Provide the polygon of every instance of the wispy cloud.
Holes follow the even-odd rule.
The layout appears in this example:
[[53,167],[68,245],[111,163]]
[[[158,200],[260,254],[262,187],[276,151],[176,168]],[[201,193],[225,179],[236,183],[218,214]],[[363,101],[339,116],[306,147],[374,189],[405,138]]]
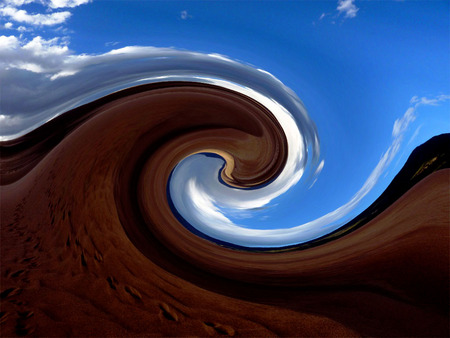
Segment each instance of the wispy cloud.
[[19,7],[23,5],[35,2],[38,2],[35,0],[4,0],[4,5],[9,5],[15,7]]
[[423,125],[423,124],[418,127],[418,129],[417,127],[415,131],[408,142],[408,145],[412,143],[416,138],[419,134],[421,129],[422,129]]
[[[331,24],[335,24],[338,17],[342,14],[344,19],[357,17],[356,16],[359,10],[359,8],[354,4],[354,0],[338,0],[336,10],[338,12],[322,12],[317,21],[329,21]],[[313,21],[313,25],[315,25],[316,21]],[[328,20],[323,19],[328,18]]]
[[67,11],[44,14],[39,13],[37,14],[29,14],[27,11],[10,6],[5,6],[7,7],[0,8],[0,15],[7,17],[16,22],[22,23],[39,26],[51,26],[63,23],[71,16],[71,13]]
[[21,25],[21,27],[20,25],[17,29],[18,32],[23,33],[31,30],[32,29],[27,29],[27,28]]
[[345,19],[346,18],[352,18],[356,17],[357,13],[359,10],[354,3],[354,0],[339,0],[338,3],[337,9],[339,13],[340,14],[344,14]]
[[192,18],[192,14],[191,16],[186,10],[184,10],[180,12],[180,17],[182,20],[186,20],[190,18]]
[[396,120],[393,127],[392,134],[393,137],[397,137],[405,132],[408,127],[416,118],[416,111],[420,106],[425,105],[429,105],[436,106],[445,101],[450,99],[450,95],[442,94],[432,98],[413,96],[410,101],[410,106],[402,117]]
[[121,42],[115,41],[108,41],[110,42],[106,42],[105,45],[107,47],[115,46],[119,44]]
[[49,7],[54,9],[59,8],[73,8],[91,2],[91,0],[51,0],[48,4]]

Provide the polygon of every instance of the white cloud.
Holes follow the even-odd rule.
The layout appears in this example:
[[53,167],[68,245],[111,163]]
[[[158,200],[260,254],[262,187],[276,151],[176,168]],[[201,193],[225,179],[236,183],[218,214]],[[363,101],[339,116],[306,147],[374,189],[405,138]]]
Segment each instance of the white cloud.
[[39,36],[37,36],[31,41],[24,45],[21,49],[29,51],[36,56],[46,56],[63,55],[67,55],[68,51],[67,45],[58,45],[59,38],[55,38],[48,40],[46,40]]
[[200,221],[207,223],[213,219],[215,222],[215,226],[221,228],[228,228],[234,225],[226,216],[222,214],[218,207],[216,206],[213,198],[208,194],[201,189],[197,184],[195,178],[190,178],[187,184],[188,196],[192,196],[192,205],[196,210],[192,213],[198,217]]
[[5,6],[20,7],[27,4],[34,3],[40,4],[44,6],[52,9],[63,8],[73,8],[90,2],[93,0],[4,0],[3,2]]
[[18,47],[20,43],[16,36],[6,36],[2,35],[1,37],[0,35],[0,53],[7,50],[12,50]]
[[35,2],[39,2],[35,0],[5,0],[4,3],[5,5],[9,5],[15,7],[19,7],[23,5]]
[[65,57],[67,57],[70,53],[66,43],[61,43],[59,38],[55,38],[46,40],[39,36],[36,37],[30,41],[20,41],[16,36],[0,36],[0,65],[6,69],[11,68],[15,68],[27,70],[36,73],[42,73],[51,72],[56,69],[60,72]]
[[51,0],[49,4],[48,5],[49,7],[54,9],[59,8],[73,8],[91,2],[91,0]]
[[7,29],[12,29],[13,25],[11,22],[8,22],[4,24],[4,28]]
[[63,23],[71,16],[71,13],[67,11],[62,12],[58,12],[46,14],[29,14],[27,11],[10,6],[5,6],[7,7],[0,8],[0,14],[9,18],[16,22],[39,26],[51,26]]
[[77,73],[77,70],[63,70],[65,71],[61,71],[55,74],[50,77],[50,81],[51,79],[52,81],[59,78],[73,75]]
[[414,104],[414,103],[418,102],[418,96],[413,96],[410,101],[410,104]]
[[356,7],[354,3],[354,0],[339,0],[338,3],[337,9],[339,12],[339,14],[344,14],[345,18],[352,18],[356,17],[357,13],[360,9]]
[[17,62],[18,68],[36,73],[42,73],[46,71],[38,64],[34,63],[23,62],[19,62],[18,64]]
[[317,181],[320,174],[323,169],[325,162],[326,161],[322,160],[317,167],[314,173],[314,177],[315,177],[313,181],[310,185],[308,189],[311,189]]
[[[60,11],[54,12],[53,9],[66,8],[73,8],[90,2],[93,0],[4,0],[2,4],[0,4],[0,17],[8,18],[14,22],[37,26],[55,26],[66,22],[71,17],[71,13],[68,11]],[[31,3],[37,3],[43,6],[43,13],[29,13],[26,9],[20,9],[21,6]],[[12,28],[12,23],[8,22],[5,26],[6,29]],[[24,29],[21,30],[23,33]]]
[[327,15],[324,13],[323,12],[319,18],[319,20],[321,20]]

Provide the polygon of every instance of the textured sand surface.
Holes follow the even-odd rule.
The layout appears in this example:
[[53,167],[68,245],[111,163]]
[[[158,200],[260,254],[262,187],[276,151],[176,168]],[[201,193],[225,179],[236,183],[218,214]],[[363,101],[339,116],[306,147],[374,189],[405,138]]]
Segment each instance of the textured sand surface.
[[[163,89],[150,95],[140,93],[95,107],[69,128],[62,118],[54,123],[54,133],[62,133],[56,142],[49,137],[43,142],[24,143],[23,150],[2,158],[1,215],[1,335],[66,336],[198,336],[221,335],[264,336],[446,336],[449,332],[449,259],[450,169],[440,170],[421,181],[390,207],[366,225],[344,237],[307,250],[273,253],[244,252],[225,248],[195,236],[179,224],[167,206],[166,181],[174,164],[186,154],[212,147],[233,155],[236,170],[227,179],[230,184],[251,185],[264,182],[278,172],[283,165],[285,140],[273,125],[270,113],[262,114],[255,103],[228,93],[211,93],[215,88],[198,86],[194,88]],[[231,114],[210,114],[211,107],[221,111],[249,112],[240,121]],[[193,115],[175,114],[189,103]],[[203,112],[205,100],[212,100]],[[198,99],[198,109],[192,109]],[[253,169],[259,166],[255,176]]]

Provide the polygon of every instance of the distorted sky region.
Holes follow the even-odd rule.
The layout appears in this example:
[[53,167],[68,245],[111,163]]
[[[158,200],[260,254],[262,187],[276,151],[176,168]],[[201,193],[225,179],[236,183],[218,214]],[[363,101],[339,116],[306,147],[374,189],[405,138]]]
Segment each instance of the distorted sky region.
[[[307,241],[332,231],[361,212],[380,195],[400,169],[413,149],[433,136],[450,131],[450,36],[449,1],[165,1],[5,0],[0,5],[0,101],[0,135],[4,141],[21,135],[63,112],[57,107],[75,107],[78,101],[65,106],[60,102],[70,100],[66,93],[48,110],[45,105],[46,96],[39,90],[64,83],[63,89],[88,77],[90,66],[108,65],[120,74],[116,66],[137,70],[133,83],[139,80],[139,74],[147,74],[147,60],[155,68],[157,58],[175,57],[188,62],[194,58],[218,67],[218,73],[228,77],[225,67],[231,61],[270,73],[298,96],[315,126],[320,144],[320,155],[309,175],[304,175],[285,192],[245,209],[239,208],[232,190],[225,189],[221,197],[212,197],[218,191],[211,180],[217,177],[217,170],[203,175],[210,202],[203,202],[208,212],[192,208],[203,194],[186,195],[191,181],[183,175],[178,181],[175,175],[183,172],[182,167],[174,171],[173,196],[180,196],[177,209],[201,231],[223,240],[246,246],[283,246]],[[208,165],[189,163],[195,176],[205,168],[221,168],[221,159],[207,157]],[[105,90],[93,77],[85,97]],[[274,194],[275,188],[267,187],[265,194]],[[221,219],[225,230],[215,229]],[[166,48],[156,52],[147,47]],[[197,196],[195,201],[185,196]]]

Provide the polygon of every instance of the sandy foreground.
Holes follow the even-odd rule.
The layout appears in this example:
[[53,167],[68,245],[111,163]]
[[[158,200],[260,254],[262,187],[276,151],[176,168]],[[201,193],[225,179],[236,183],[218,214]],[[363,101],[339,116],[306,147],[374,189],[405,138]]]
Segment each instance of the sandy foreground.
[[[278,253],[243,252],[222,247],[193,235],[168,214],[165,183],[175,160],[163,155],[184,153],[203,149],[197,138],[184,135],[151,154],[153,161],[143,162],[133,154],[148,154],[145,146],[162,127],[168,127],[163,113],[153,121],[142,122],[144,110],[154,98],[138,96],[126,102],[128,110],[117,104],[103,107],[90,120],[66,135],[62,141],[44,151],[42,158],[36,159],[36,151],[21,154],[16,163],[31,163],[25,173],[8,173],[12,178],[1,186],[1,336],[216,336],[447,336],[449,332],[449,259],[450,169],[439,170],[418,183],[390,207],[363,227],[341,238],[310,249]],[[231,153],[245,144],[252,144],[236,161],[240,174],[232,184],[253,184],[264,180],[278,171],[284,155],[274,164],[268,156],[260,166],[269,169],[270,173],[249,178],[252,161],[245,163],[254,148],[284,142],[270,126],[268,114],[255,130],[230,131],[230,126],[241,124],[238,120],[228,119],[228,126],[219,130],[217,121],[209,121],[208,128],[194,128],[194,134],[208,144],[217,136],[215,147]],[[228,109],[235,99],[224,99],[221,109]],[[249,103],[243,100],[241,109],[248,111]],[[158,127],[149,135],[149,122]],[[164,92],[169,103],[173,93]],[[149,193],[142,185],[155,187]],[[208,88],[197,95],[208,95]],[[192,100],[192,95],[185,95],[185,100]],[[124,121],[124,110],[130,116]]]

